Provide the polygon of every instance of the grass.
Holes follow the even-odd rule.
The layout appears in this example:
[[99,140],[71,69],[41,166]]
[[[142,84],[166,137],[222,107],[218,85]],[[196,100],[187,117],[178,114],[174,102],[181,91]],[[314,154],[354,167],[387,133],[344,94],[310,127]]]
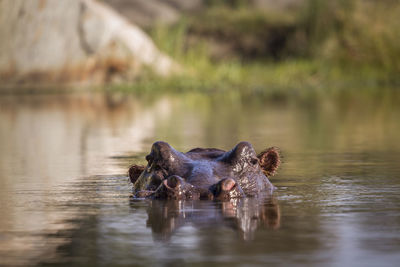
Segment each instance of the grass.
[[158,47],[177,61],[183,69],[179,74],[164,78],[157,77],[149,70],[144,72],[132,86],[122,85],[115,87],[120,90],[148,92],[153,91],[159,92],[164,91],[173,92],[194,91],[207,93],[214,92],[237,92],[244,95],[254,95],[271,98],[286,98],[291,97],[306,98],[322,95],[334,96],[346,93],[374,92],[383,87],[396,88],[400,83],[400,20],[400,5],[393,1],[387,0],[378,3],[356,0],[345,1],[339,0],[333,1],[309,0],[300,11],[281,14],[251,9],[242,3],[236,8],[218,5],[196,16],[183,18],[179,23],[171,26],[159,25],[148,31]]

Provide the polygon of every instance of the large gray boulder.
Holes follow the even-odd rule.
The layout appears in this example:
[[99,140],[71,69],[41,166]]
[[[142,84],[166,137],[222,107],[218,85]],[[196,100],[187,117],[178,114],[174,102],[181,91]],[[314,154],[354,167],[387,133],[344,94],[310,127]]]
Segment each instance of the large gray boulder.
[[167,75],[177,69],[175,63],[167,56],[159,51],[149,37],[139,28],[127,20],[103,3],[93,0],[70,0],[66,1],[54,0],[0,0],[0,87],[20,85],[63,84],[80,84],[93,85],[111,81],[117,77],[127,79],[131,78],[140,73],[143,68],[149,69],[160,75]]
[[157,24],[172,24],[178,21],[182,14],[188,14],[200,11],[206,6],[203,0],[103,0],[109,5],[125,17],[130,21],[139,26],[144,28],[148,28]]

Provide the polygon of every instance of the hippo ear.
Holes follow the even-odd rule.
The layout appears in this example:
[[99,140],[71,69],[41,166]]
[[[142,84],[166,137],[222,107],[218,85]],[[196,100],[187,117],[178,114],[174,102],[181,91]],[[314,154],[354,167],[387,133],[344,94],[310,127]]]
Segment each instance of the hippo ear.
[[145,168],[145,166],[135,165],[135,164],[131,166],[128,171],[128,174],[131,182],[134,184],[144,170]]
[[270,176],[274,175],[281,162],[280,160],[279,149],[275,147],[270,147],[258,154],[257,156],[259,160],[260,164],[260,165],[265,175]]

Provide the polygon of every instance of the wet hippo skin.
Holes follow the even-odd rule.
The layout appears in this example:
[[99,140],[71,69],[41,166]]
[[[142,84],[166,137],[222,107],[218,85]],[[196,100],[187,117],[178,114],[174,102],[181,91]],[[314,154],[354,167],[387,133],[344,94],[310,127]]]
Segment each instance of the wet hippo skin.
[[129,176],[133,185],[134,197],[141,198],[172,199],[218,199],[222,200],[250,196],[255,196],[262,192],[272,192],[274,187],[267,178],[274,174],[280,163],[280,157],[277,149],[273,147],[264,150],[257,155],[251,144],[247,142],[241,142],[229,151],[212,148],[196,148],[184,153],[177,151],[166,142],[158,141],[153,144],[150,154],[146,156],[147,166],[132,165],[129,170]]

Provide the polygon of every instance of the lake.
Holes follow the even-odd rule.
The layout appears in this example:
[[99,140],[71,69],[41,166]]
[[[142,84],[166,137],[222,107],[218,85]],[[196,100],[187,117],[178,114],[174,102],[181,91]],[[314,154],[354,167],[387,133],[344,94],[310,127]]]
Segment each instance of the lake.
[[[0,265],[92,266],[96,265],[207,266],[301,265],[336,266],[398,266],[400,257],[400,98],[391,94],[351,97],[339,96],[334,99],[317,99],[306,101],[286,100],[265,100],[257,96],[241,96],[233,93],[204,95],[192,93],[164,95],[139,95],[119,93],[74,93],[64,94],[38,94],[0,95]],[[241,141],[250,141],[257,151],[272,146],[280,147],[284,162],[271,181],[278,188],[272,196],[231,200],[227,202],[131,200],[131,186],[126,173],[130,163],[145,164],[144,158],[156,140],[166,141],[182,152],[195,147],[215,147],[228,150]]]

